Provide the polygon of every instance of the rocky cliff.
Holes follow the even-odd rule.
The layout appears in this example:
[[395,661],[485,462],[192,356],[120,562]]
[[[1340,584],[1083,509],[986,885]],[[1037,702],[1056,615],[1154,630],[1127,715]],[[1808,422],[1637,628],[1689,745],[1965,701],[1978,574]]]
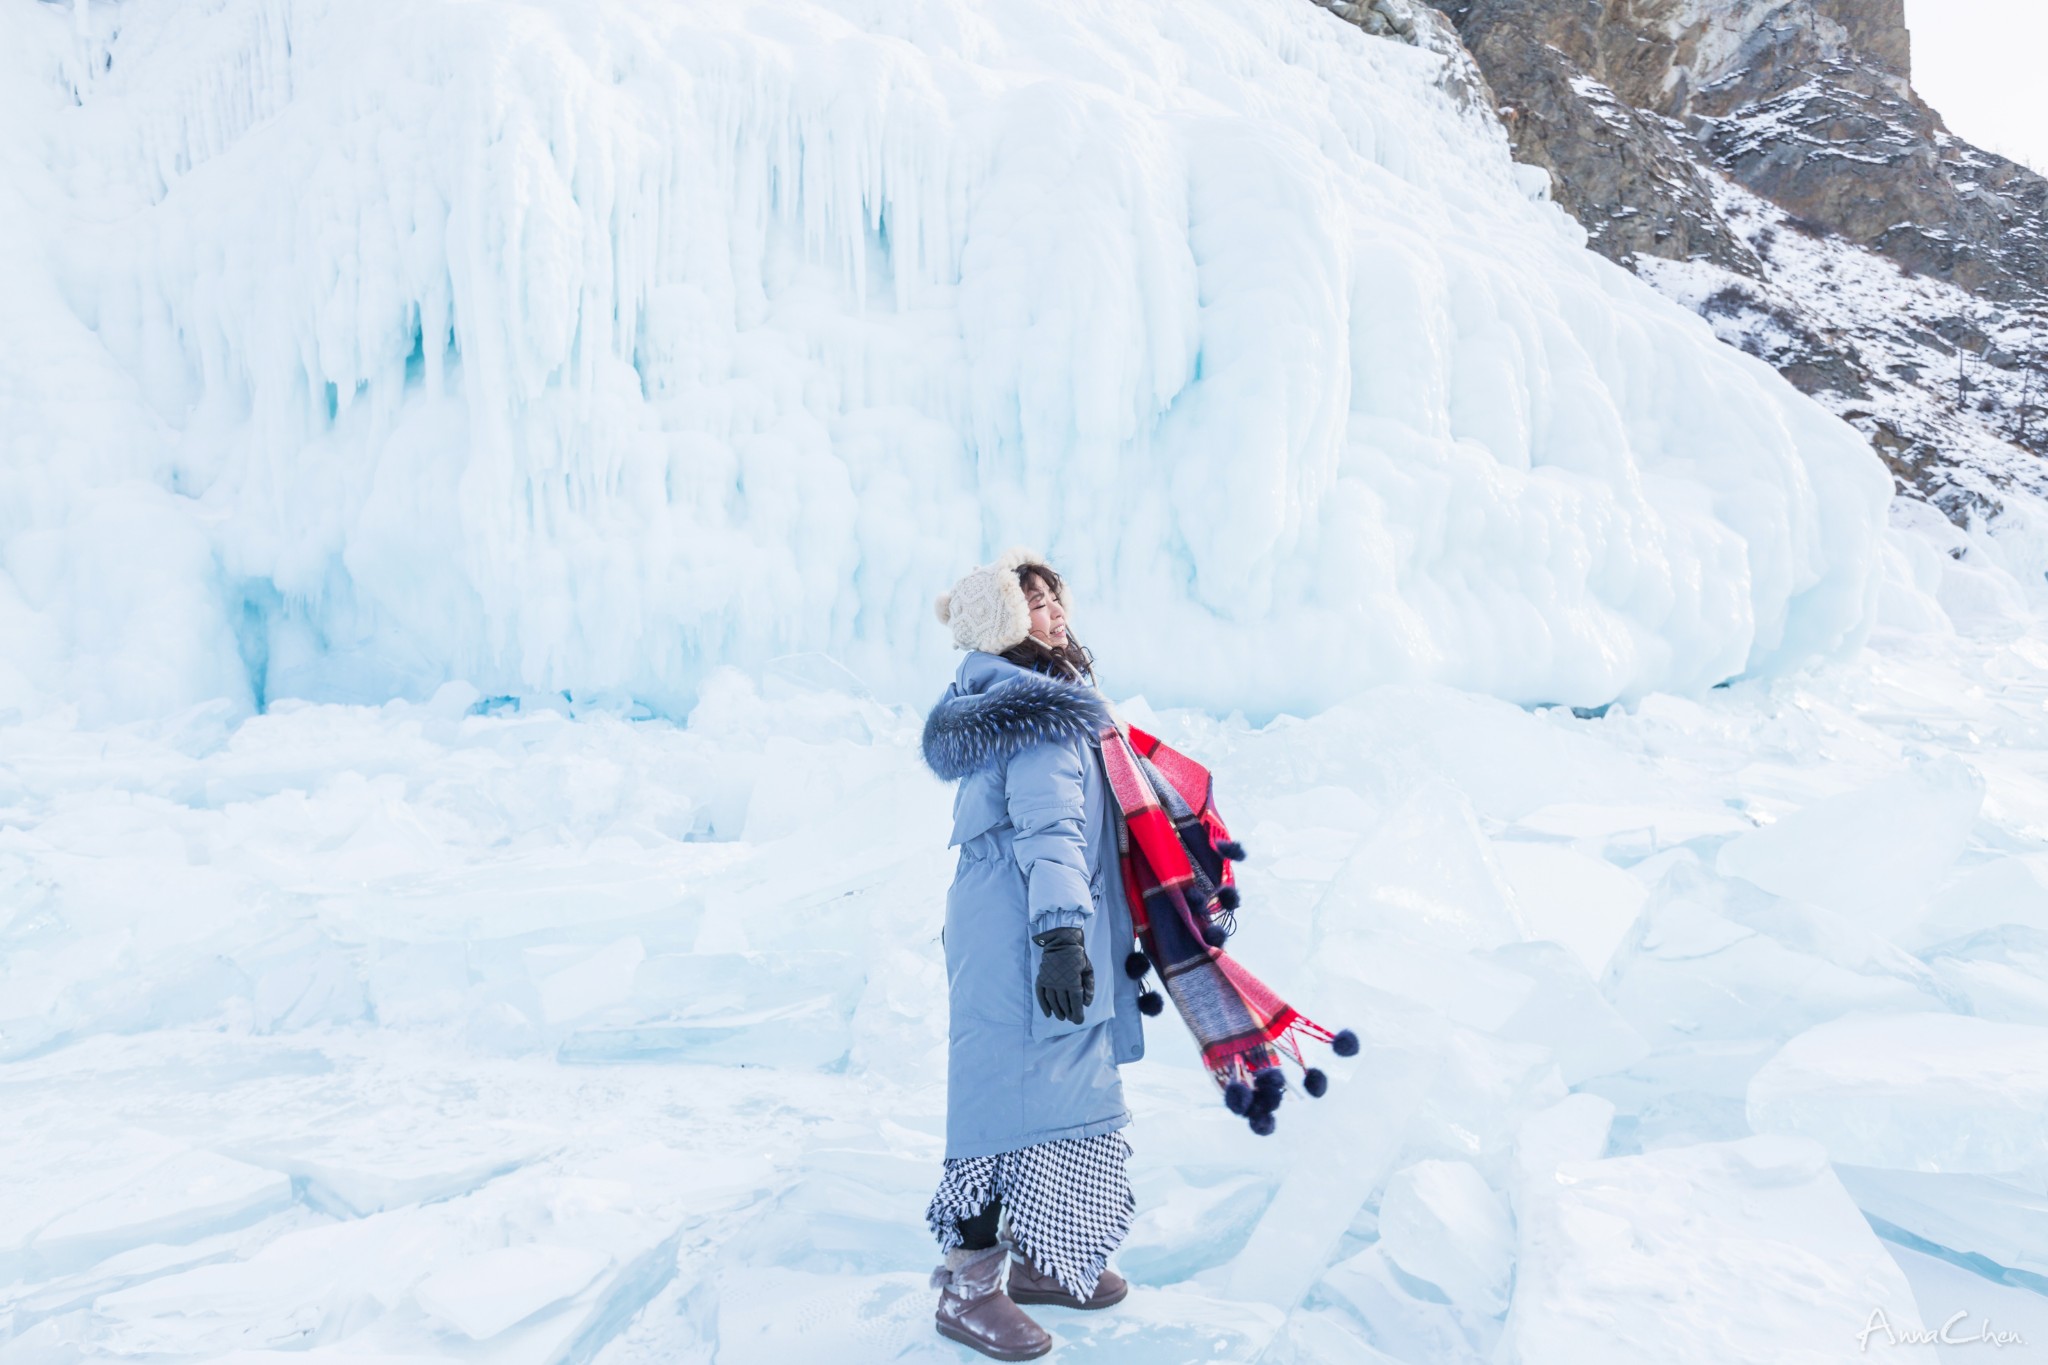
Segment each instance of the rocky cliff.
[[2037,371],[2048,351],[2048,180],[1954,137],[1913,89],[1902,0],[1433,0],[1485,74],[1519,157],[1551,172],[1555,199],[1586,227],[1590,245],[1700,310],[1726,339],[1770,360],[1800,387],[1860,426],[1891,464],[1902,489],[1928,497],[1957,518],[1995,508],[2007,487],[2048,488],[2039,457],[2048,454],[2047,376]]

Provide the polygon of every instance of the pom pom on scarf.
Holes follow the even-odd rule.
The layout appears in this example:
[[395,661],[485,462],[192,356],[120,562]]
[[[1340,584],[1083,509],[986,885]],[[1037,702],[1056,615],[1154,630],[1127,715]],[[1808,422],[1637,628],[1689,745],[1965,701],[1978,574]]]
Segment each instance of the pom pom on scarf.
[[1359,1041],[1353,1030],[1345,1029],[1335,1034],[1331,1041],[1332,1050],[1337,1056],[1348,1057],[1356,1055],[1359,1050]]
[[1224,885],[1217,890],[1216,899],[1219,906],[1224,910],[1233,911],[1240,906],[1240,895],[1238,889],[1232,885]]
[[1246,857],[1246,853],[1242,844],[1235,840],[1221,840],[1214,844],[1215,851],[1224,859],[1232,861],[1243,861]]
[[1242,1116],[1250,1113],[1254,1096],[1251,1088],[1240,1081],[1232,1081],[1224,1088],[1224,1103],[1231,1112]]
[[1202,938],[1212,948],[1223,948],[1228,940],[1228,933],[1222,925],[1212,920],[1204,924],[1202,928]]
[[1282,1082],[1278,1085],[1255,1085],[1249,1109],[1248,1116],[1255,1120],[1262,1116],[1270,1116],[1280,1106],[1285,1094],[1284,1081],[1276,1070],[1264,1074],[1273,1076]]
[[1286,1084],[1284,1074],[1276,1067],[1257,1072],[1253,1083],[1254,1089],[1261,1094],[1276,1095],[1284,1092]]
[[1319,1069],[1309,1067],[1305,1072],[1303,1080],[1303,1088],[1312,1097],[1320,1098],[1327,1092],[1328,1080],[1326,1074]]
[[1142,979],[1148,970],[1148,960],[1142,952],[1134,951],[1127,955],[1124,966],[1128,978],[1135,980]]
[[1272,1113],[1268,1111],[1255,1114],[1250,1117],[1249,1124],[1252,1132],[1257,1135],[1264,1136],[1270,1135],[1275,1131],[1276,1121]]
[[1138,1007],[1145,1016],[1157,1016],[1162,1013],[1164,1006],[1163,996],[1155,992],[1148,991],[1141,994],[1138,999]]

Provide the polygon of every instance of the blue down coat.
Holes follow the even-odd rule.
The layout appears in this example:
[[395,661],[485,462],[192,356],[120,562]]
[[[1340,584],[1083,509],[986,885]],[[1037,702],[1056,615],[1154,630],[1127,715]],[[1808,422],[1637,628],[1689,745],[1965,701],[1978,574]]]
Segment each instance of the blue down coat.
[[[942,779],[958,779],[951,844],[961,849],[944,919],[950,1014],[946,1157],[992,1155],[1055,1139],[1084,1138],[1122,1128],[1129,1120],[1116,1067],[1143,1055],[1137,984],[1123,970],[1135,936],[1119,872],[1115,816],[1098,749],[1104,704],[1092,689],[1052,679],[986,652],[970,652],[927,720],[922,742],[925,761]],[[1048,1017],[1036,1002],[1035,984],[1040,956],[1031,936],[1058,926],[1080,926],[1095,975],[1095,995],[1079,1025]]]

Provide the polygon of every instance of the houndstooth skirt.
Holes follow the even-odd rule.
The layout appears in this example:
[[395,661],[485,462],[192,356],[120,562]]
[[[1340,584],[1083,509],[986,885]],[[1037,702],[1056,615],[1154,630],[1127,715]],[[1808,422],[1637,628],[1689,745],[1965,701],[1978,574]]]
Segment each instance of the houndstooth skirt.
[[992,1199],[1001,1199],[1010,1241],[1040,1272],[1052,1275],[1068,1292],[1085,1301],[1093,1292],[1111,1254],[1127,1235],[1135,1206],[1125,1167],[1131,1150],[1120,1131],[1087,1138],[1054,1140],[999,1154],[946,1160],[940,1185],[927,1210],[927,1221],[942,1250],[952,1251],[961,1241],[956,1222],[978,1215]]

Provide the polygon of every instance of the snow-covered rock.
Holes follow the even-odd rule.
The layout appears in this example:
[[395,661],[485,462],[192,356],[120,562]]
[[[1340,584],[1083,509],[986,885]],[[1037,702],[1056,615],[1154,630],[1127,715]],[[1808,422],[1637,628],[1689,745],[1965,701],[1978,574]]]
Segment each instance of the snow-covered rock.
[[1530,937],[1552,940],[1572,950],[1592,978],[1599,978],[1641,908],[1647,893],[1640,882],[1606,862],[1563,847],[1547,844],[1496,842],[1491,850],[1512,890],[1521,923]]
[[1549,1048],[1566,1083],[1574,1086],[1592,1077],[1623,1070],[1645,1056],[1650,1048],[1638,1030],[1613,1007],[1574,955],[1554,943],[1536,942],[1503,947],[1485,959],[1522,975],[1534,984],[1524,992],[1517,990],[1518,1007],[1494,1028],[1503,1038],[1539,1043]]
[[70,1209],[33,1230],[27,1249],[44,1266],[86,1265],[123,1250],[152,1243],[184,1243],[251,1222],[284,1208],[291,1200],[290,1179],[283,1174],[202,1149],[179,1154]]
[[1743,894],[1760,895],[1742,882],[1727,882],[1702,868],[1686,854],[1665,869],[1629,939],[1617,953],[1603,987],[1607,1001],[1654,1045],[1724,1039],[1765,1039],[1772,1047],[1823,1021],[1853,1010],[1923,1011],[1941,1008],[1933,974],[1923,969],[1908,975],[1887,969],[1887,960],[1831,961],[1829,944],[1790,930],[1802,926],[1780,922],[1761,927],[1745,922]]
[[1814,902],[1883,934],[1904,931],[1925,911],[1925,902],[1962,850],[1983,800],[1983,781],[1960,760],[1924,764],[1854,792],[1832,796],[1792,812],[1723,846],[1718,865],[1723,874],[1739,876],[1781,896]]
[[1335,1339],[1318,1350],[1306,1351],[1294,1358],[1302,1361],[1356,1359],[1379,1365],[1383,1362],[1420,1359],[1452,1365],[1479,1365],[1488,1360],[1502,1328],[1498,1317],[1448,1302],[1434,1285],[1413,1279],[1393,1263],[1382,1243],[1374,1243],[1331,1268],[1317,1285],[1320,1293],[1335,1303],[1348,1320],[1342,1329],[1332,1328]]
[[1836,1173],[1864,1213],[1897,1240],[1912,1238],[1960,1259],[1979,1258],[1995,1270],[1985,1277],[2026,1283],[2026,1277],[2048,1277],[2048,1193],[1994,1177],[1873,1168],[1835,1161]]
[[415,1286],[414,1295],[422,1307],[473,1340],[484,1341],[582,1291],[608,1267],[610,1258],[589,1249],[530,1242],[479,1253],[435,1272]]
[[1505,1203],[1473,1166],[1466,1162],[1427,1160],[1397,1170],[1388,1182],[1380,1204],[1378,1226],[1385,1253],[1406,1273],[1437,1286],[1452,1302],[1491,1315],[1505,1310],[1509,1301],[1515,1230]]
[[1957,1173],[2048,1172],[2048,1027],[1996,1022],[1960,1015],[1910,1013],[1850,1016],[1820,1024],[1790,1040],[1754,1075],[1747,1094],[1750,1123],[1759,1132],[1795,1134],[1820,1142],[1835,1161],[1904,1170]]
[[1515,1137],[1509,1187],[1518,1207],[1524,1199],[1548,1197],[1556,1185],[1555,1174],[1562,1163],[1592,1161],[1604,1155],[1616,1109],[1612,1102],[1592,1093],[1576,1092],[1525,1119]]
[[2048,935],[2048,859],[2016,855],[1999,857],[1958,875],[1932,898],[1925,918],[1917,925],[1907,945],[1930,946],[2011,924]]
[[559,965],[549,964],[538,969],[545,973],[537,983],[544,1018],[551,1024],[576,1019],[603,1007],[625,1000],[632,992],[635,974],[645,957],[644,947],[637,937],[627,937],[587,954],[570,947],[566,953],[575,960]]
[[1329,939],[1363,933],[1395,936],[1451,951],[1492,948],[1528,938],[1511,890],[1468,802],[1456,790],[1441,782],[1426,784],[1387,817],[1337,874],[1315,912],[1319,931]]
[[1790,1137],[1755,1137],[1561,1165],[1548,1198],[1516,1203],[1520,1254],[1504,1345],[1525,1365],[1584,1365],[1653,1359],[1675,1365],[1743,1360],[1848,1360],[1856,1355],[1857,1333],[1876,1309],[1901,1330],[1921,1325],[1911,1288],[1834,1175],[1818,1145]]

